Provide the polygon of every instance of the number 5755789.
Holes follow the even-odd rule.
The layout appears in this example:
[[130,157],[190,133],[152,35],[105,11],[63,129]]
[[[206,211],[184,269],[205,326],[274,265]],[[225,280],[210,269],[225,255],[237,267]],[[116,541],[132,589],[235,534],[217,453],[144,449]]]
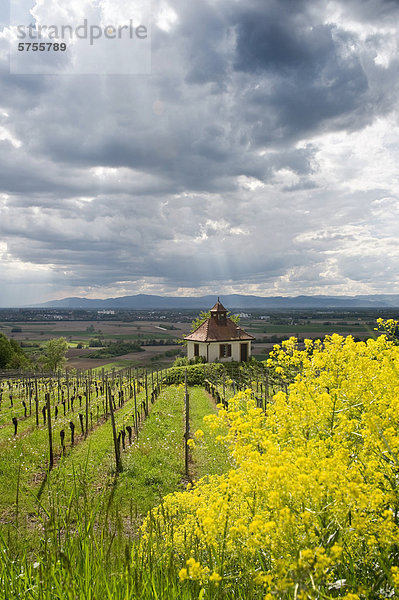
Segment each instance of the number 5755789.
[[64,52],[66,49],[66,43],[50,42],[42,42],[38,43],[26,42],[19,42],[18,45],[18,51],[22,52],[23,51],[38,51],[42,52],[47,51],[60,51]]

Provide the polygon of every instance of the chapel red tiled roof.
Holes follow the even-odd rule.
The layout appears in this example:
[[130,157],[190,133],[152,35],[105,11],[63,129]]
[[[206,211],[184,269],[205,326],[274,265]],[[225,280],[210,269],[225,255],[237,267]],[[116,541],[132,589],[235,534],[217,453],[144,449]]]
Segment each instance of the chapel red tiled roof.
[[224,307],[218,298],[217,302],[215,304],[210,310],[211,314],[213,312],[223,312],[227,313],[227,309]]
[[205,321],[192,333],[183,338],[188,341],[204,342],[247,341],[254,340],[255,338],[240,327],[230,319],[226,318],[222,323],[217,321],[213,316]]

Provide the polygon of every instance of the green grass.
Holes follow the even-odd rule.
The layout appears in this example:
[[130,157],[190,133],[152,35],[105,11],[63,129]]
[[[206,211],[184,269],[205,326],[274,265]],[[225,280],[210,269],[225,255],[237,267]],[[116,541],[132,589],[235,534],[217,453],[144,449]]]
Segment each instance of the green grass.
[[[184,386],[171,386],[163,391],[150,409],[150,414],[141,426],[138,440],[134,440],[122,453],[123,472],[117,477],[115,470],[111,425],[109,420],[95,429],[59,460],[44,480],[47,457],[47,431],[43,426],[6,444],[1,453],[0,478],[2,515],[0,526],[0,556],[0,576],[5,598],[28,598],[35,600],[145,599],[186,600],[199,597],[200,587],[194,581],[192,586],[180,586],[173,557],[158,565],[143,564],[138,552],[137,535],[139,525],[148,511],[168,493],[184,489],[187,481],[184,475]],[[194,479],[209,474],[220,473],[229,468],[229,459],[225,449],[208,436],[208,429],[202,417],[216,410],[212,399],[203,389],[196,387],[190,389],[190,424],[192,432],[200,428],[205,432],[204,442],[197,443],[193,451],[190,472]],[[117,429],[132,422],[133,400],[129,399],[115,415]],[[218,598],[218,590],[215,586],[200,598]],[[35,483],[31,477],[38,472],[38,464],[42,475]]]
[[193,462],[192,469],[192,476],[197,479],[206,475],[220,474],[226,471],[230,465],[230,461],[228,453],[225,446],[217,442],[210,432],[209,425],[204,423],[204,416],[218,412],[213,399],[204,389],[197,386],[189,389],[190,401],[190,428],[193,435],[198,428],[204,432],[204,438],[196,443],[192,453]]
[[[28,435],[19,435],[15,439],[11,437],[4,439],[0,447],[0,488],[2,492],[0,496],[0,509],[3,514],[9,514],[14,512],[17,493],[19,494],[20,509],[27,516],[34,510],[35,498],[46,475],[48,464],[48,434],[47,427],[42,425],[37,429],[31,424],[31,431],[27,430]],[[90,467],[85,476],[91,479],[96,478],[99,471],[109,471],[113,464],[111,429],[110,420],[91,431],[86,439],[81,438],[80,424],[76,412],[61,418],[58,423],[54,423],[53,436],[53,443],[56,465],[47,480],[49,485],[54,481],[58,481],[57,488],[59,495],[64,490],[67,496],[70,492],[70,480],[74,471],[83,472],[83,466]],[[132,419],[132,412],[133,400],[125,404],[115,415],[117,426],[121,427],[124,422]],[[61,455],[61,446],[59,432],[62,427],[66,432],[65,440],[67,447],[67,455],[58,462]],[[69,422],[72,418],[75,424],[75,446],[70,448],[70,437]],[[59,482],[63,479],[63,485]]]
[[[184,487],[183,407],[184,403],[184,388],[173,386],[164,391],[152,407],[148,419],[144,422],[138,439],[130,447],[126,436],[126,448],[122,458],[124,469],[114,493],[118,500],[119,512],[126,518],[133,513],[142,516],[166,494]],[[75,404],[75,411],[53,420],[53,442],[57,465],[47,476],[42,511],[53,501],[51,490],[56,489],[57,503],[65,509],[76,477],[85,483],[85,494],[94,493],[107,489],[114,474],[114,456],[110,419],[96,427],[96,412],[94,416],[94,428],[85,439],[81,437],[80,426],[77,416],[80,406]],[[0,431],[3,435],[0,445],[0,509],[11,521],[16,509],[15,503],[18,494],[20,522],[34,512],[35,500],[45,478],[48,464],[48,432],[40,414],[40,426],[36,429],[33,415],[21,424],[17,438],[12,437],[11,426]],[[193,454],[192,475],[196,477],[221,472],[227,468],[227,457],[222,448],[209,438],[207,442],[196,447]],[[202,429],[207,433],[207,427],[203,423],[203,416],[216,411],[212,399],[201,388],[191,388],[190,395],[191,430]],[[129,424],[134,428],[134,402],[132,397],[116,412],[115,417],[117,431]],[[59,432],[62,427],[66,433],[67,454],[62,457]],[[75,423],[75,446],[71,448],[69,424],[71,417]],[[138,407],[145,397],[143,390],[137,397]],[[102,398],[92,400],[102,405]],[[83,399],[81,413],[85,412]]]
[[[26,419],[22,418],[23,411],[20,400],[25,397],[22,389],[13,391],[14,399],[14,408],[9,408],[8,393],[3,393],[3,401],[0,416],[0,509],[5,509],[15,500],[17,475],[21,464],[20,480],[19,484],[21,489],[27,491],[35,488],[34,481],[42,479],[46,471],[48,463],[48,428],[43,422],[42,409],[45,403],[44,399],[45,389],[43,381],[38,384],[39,404],[39,427],[36,427],[35,410],[35,403],[32,398],[32,413]],[[60,430],[65,429],[65,443],[69,456],[79,452],[79,446],[70,447],[70,433],[69,422],[73,421],[75,425],[75,445],[80,439],[81,431],[78,413],[85,414],[84,386],[80,385],[77,394],[83,395],[81,403],[77,397],[74,403],[74,410],[67,410],[65,416],[62,404],[58,404],[58,417],[55,419],[55,406],[59,397],[55,386],[51,395],[51,407],[54,455],[57,461],[61,453]],[[97,396],[93,385],[89,407],[89,432],[88,441],[101,430],[92,431],[91,427],[95,428],[98,421],[103,419],[105,398],[101,395]],[[120,419],[126,410],[132,412],[133,400],[129,400],[116,414],[116,420]],[[14,415],[18,417],[18,433],[16,437],[13,436],[14,429],[11,420]],[[126,379],[123,381],[126,399],[129,393]],[[70,390],[72,396],[74,383],[71,379]],[[112,388],[112,379],[108,381]],[[104,425],[104,431],[108,425]]]
[[143,426],[138,439],[123,455],[123,472],[119,478],[115,493],[115,505],[118,509],[119,514],[125,517],[132,506],[136,515],[143,517],[152,507],[159,503],[163,496],[176,490],[184,488],[185,484],[183,479],[184,468],[183,424],[184,390],[178,387],[170,387],[164,391],[153,406],[149,416]]
[[[118,507],[119,515],[126,519],[131,517],[133,511],[134,516],[140,520],[151,508],[160,502],[163,496],[174,491],[184,489],[187,482],[184,473],[184,443],[183,433],[184,388],[180,386],[172,386],[165,389],[154,405],[140,433],[139,438],[123,455],[123,464],[124,470],[117,482],[114,504]],[[206,441],[196,446],[192,455],[193,461],[190,465],[190,475],[195,478],[223,472],[227,469],[229,464],[227,451],[210,436],[206,435]],[[212,400],[204,390],[196,387],[189,390],[190,398],[190,426],[192,433],[201,427],[208,435],[210,429],[203,422],[203,416],[216,411]]]
[[[58,554],[44,550],[40,560],[33,561],[24,556],[10,556],[6,542],[0,545],[0,577],[5,599],[54,600],[231,600],[243,599],[259,600],[265,596],[262,586],[252,587],[238,577],[229,587],[210,585],[203,587],[198,581],[186,582],[181,585],[177,576],[179,568],[172,554],[164,556],[164,560],[150,564],[144,564],[135,541],[117,546],[120,541],[116,536],[99,534],[92,525],[93,512],[87,511],[88,522],[86,526],[79,524],[74,535],[67,540]],[[113,559],[115,554],[119,555],[117,561]]]

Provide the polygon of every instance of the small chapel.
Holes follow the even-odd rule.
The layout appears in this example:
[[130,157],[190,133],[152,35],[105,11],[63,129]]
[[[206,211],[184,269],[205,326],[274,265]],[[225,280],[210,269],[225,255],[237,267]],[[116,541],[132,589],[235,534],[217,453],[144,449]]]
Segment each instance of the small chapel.
[[236,323],[227,316],[227,309],[223,306],[218,298],[217,302],[210,311],[210,317],[203,322],[198,328],[188,335],[184,337],[187,343],[187,358],[190,359],[201,356],[205,358],[207,362],[213,362],[217,361],[224,362],[234,361],[243,362],[248,360],[251,355],[251,343],[255,338],[246,332]]

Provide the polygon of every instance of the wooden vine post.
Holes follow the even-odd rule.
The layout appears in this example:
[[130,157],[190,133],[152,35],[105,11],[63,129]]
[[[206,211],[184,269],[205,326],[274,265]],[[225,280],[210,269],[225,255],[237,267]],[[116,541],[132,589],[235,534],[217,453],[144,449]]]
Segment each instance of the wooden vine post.
[[50,394],[51,393],[47,392],[46,395],[47,418],[48,429],[49,439],[49,469],[51,470],[53,466],[54,462],[53,454],[52,433],[51,417]]
[[88,434],[89,414],[89,383],[87,379],[86,379],[85,400],[85,432],[84,437],[86,438]]
[[187,380],[187,369],[185,369],[185,432],[184,436],[185,440],[185,475],[189,478],[189,447],[188,443],[190,431],[189,418],[189,398]]
[[135,428],[136,438],[138,438],[138,422],[137,405],[136,386],[136,382],[134,378],[133,380],[133,384],[134,402],[134,420]]
[[29,376],[29,413],[30,417],[32,413],[32,386],[31,381]]
[[224,403],[226,398],[226,394],[225,377],[225,371],[223,371],[223,401]]
[[[66,377],[67,395],[67,402],[68,410],[69,412],[70,404],[70,400],[69,383],[69,377],[68,370],[66,370]],[[64,404],[64,408],[65,410],[65,406]]]
[[148,404],[148,386],[147,371],[145,371],[145,415],[147,418],[149,409]]
[[265,406],[264,408],[266,414],[267,409],[267,405],[269,397],[269,378],[268,369],[266,366],[265,371],[265,397],[264,395],[265,400],[264,402]]
[[113,437],[115,453],[116,467],[117,473],[121,473],[123,470],[120,454],[120,449],[119,442],[117,437],[116,430],[114,414],[113,401],[110,388],[108,391],[109,406],[111,419]]
[[36,427],[40,426],[39,425],[39,408],[38,389],[38,384],[37,377],[36,375],[35,382],[35,411],[36,423]]

